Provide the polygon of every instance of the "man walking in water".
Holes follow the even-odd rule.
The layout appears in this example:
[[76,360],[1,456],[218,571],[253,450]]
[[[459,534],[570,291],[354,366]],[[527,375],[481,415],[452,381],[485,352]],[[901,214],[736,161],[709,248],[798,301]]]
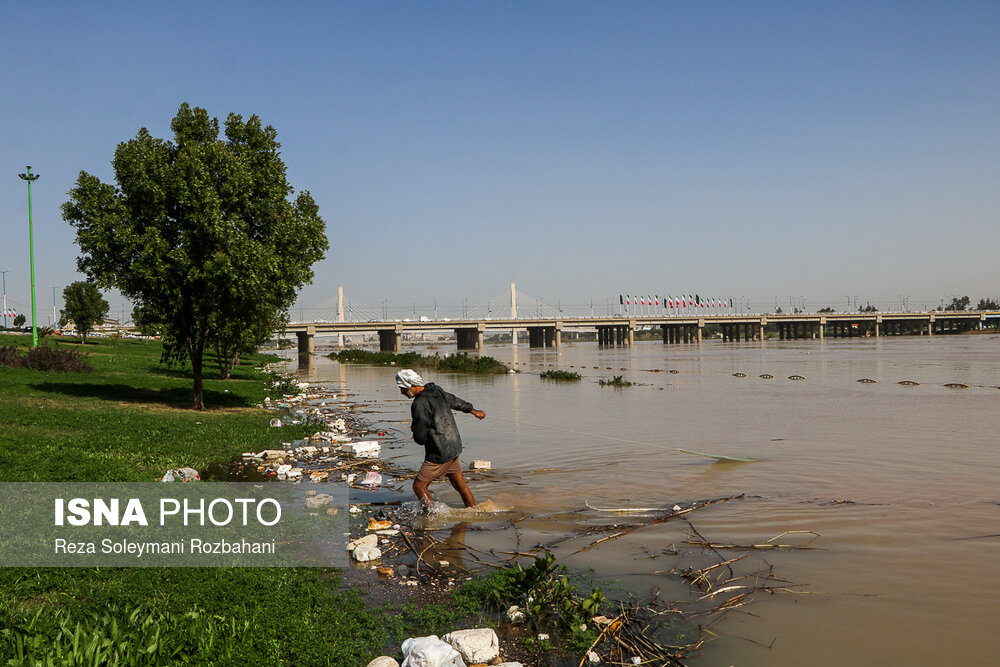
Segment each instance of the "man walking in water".
[[456,410],[473,415],[482,421],[487,413],[476,409],[471,404],[445,391],[432,382],[426,384],[416,372],[406,368],[396,375],[396,383],[403,395],[414,399],[411,408],[413,441],[425,447],[425,459],[413,484],[413,491],[422,504],[425,512],[431,508],[433,501],[428,489],[430,482],[445,475],[460,495],[466,507],[474,507],[475,500],[463,477],[459,456],[462,450],[462,442],[451,410]]

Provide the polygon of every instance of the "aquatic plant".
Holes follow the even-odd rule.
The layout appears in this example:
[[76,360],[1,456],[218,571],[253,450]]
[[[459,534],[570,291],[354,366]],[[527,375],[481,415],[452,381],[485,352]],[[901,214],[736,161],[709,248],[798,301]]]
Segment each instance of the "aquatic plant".
[[618,388],[629,387],[633,386],[633,383],[624,379],[622,375],[616,375],[609,380],[601,378],[598,383],[602,386],[610,386]]
[[581,380],[581,376],[578,372],[559,370],[548,370],[539,374],[541,378],[560,381],[577,381]]
[[330,354],[329,358],[344,363],[357,363],[405,368],[429,368],[437,371],[482,374],[507,374],[510,368],[493,357],[487,356],[471,357],[464,353],[460,353],[448,356],[432,355],[422,355],[415,352],[400,353],[384,352],[375,352],[366,350],[348,349]]

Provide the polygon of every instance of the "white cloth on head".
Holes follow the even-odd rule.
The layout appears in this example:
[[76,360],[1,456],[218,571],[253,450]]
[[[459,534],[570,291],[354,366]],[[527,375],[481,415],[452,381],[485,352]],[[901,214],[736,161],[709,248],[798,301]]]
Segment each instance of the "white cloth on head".
[[408,388],[414,386],[424,386],[424,381],[416,372],[411,369],[405,369],[396,374],[396,383],[399,388]]

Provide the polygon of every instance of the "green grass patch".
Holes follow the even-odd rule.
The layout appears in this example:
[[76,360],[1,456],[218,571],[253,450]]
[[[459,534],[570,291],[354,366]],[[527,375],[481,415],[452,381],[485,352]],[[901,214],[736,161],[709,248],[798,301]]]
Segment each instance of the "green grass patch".
[[581,375],[577,372],[561,370],[548,370],[540,373],[540,378],[561,381],[581,381]]
[[[442,633],[454,629],[452,613],[434,605],[408,614],[368,608],[360,594],[342,587],[337,571],[301,568],[268,569],[180,568],[0,568],[0,665],[75,664],[128,665],[188,662],[221,665],[363,665],[387,650],[398,655],[399,642],[414,631]],[[206,412],[191,411],[191,367],[160,365],[160,342],[90,338],[84,347],[77,339],[48,337],[39,344],[53,350],[81,350],[93,372],[62,372],[0,367],[0,481],[153,481],[169,468],[190,466],[203,471],[209,464],[232,460],[244,451],[272,448],[316,430],[303,425],[269,428],[272,415],[255,406],[288,387],[270,387],[272,377],[257,367],[277,357],[257,354],[241,361],[230,380],[222,380],[214,364],[205,364]],[[0,335],[0,343],[24,355],[32,340],[28,336]]]
[[344,363],[354,363],[405,368],[427,368],[441,372],[448,372],[482,374],[507,374],[510,368],[495,358],[488,356],[471,357],[464,353],[458,353],[446,356],[435,355],[424,355],[414,352],[401,353],[383,352],[376,352],[365,350],[349,349],[330,354],[329,358]]
[[634,383],[623,379],[622,375],[612,376],[610,380],[602,378],[597,382],[602,386],[609,386],[619,388],[630,387],[634,385]]

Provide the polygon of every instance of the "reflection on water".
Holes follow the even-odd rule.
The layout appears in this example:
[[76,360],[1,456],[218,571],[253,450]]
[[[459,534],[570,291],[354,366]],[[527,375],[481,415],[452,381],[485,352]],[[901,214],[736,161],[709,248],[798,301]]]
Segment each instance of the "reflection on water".
[[[754,615],[732,614],[702,660],[704,665],[990,664],[1000,650],[995,618],[1000,614],[1000,539],[995,537],[1000,516],[1000,459],[996,435],[1000,427],[1000,339],[994,335],[907,338],[674,345],[641,342],[631,349],[582,343],[547,349],[488,347],[484,352],[516,367],[519,375],[492,377],[423,374],[488,413],[487,420],[459,423],[467,447],[462,459],[490,459],[494,470],[469,480],[475,495],[532,516],[518,523],[519,546],[547,543],[597,519],[591,507],[669,507],[684,501],[746,493],[745,500],[712,506],[690,515],[698,531],[716,541],[754,545],[790,529],[820,532],[815,551],[772,552],[766,557],[780,576],[824,595],[775,597],[751,608]],[[663,579],[648,573],[670,567],[667,554],[683,550],[684,528],[666,522],[569,558],[573,567],[589,567],[642,591]],[[348,366],[320,359],[305,377],[352,392],[370,420],[406,437],[409,412],[391,380],[396,369]],[[508,531],[466,530],[463,540],[510,549]],[[551,367],[577,371],[584,377],[579,383],[544,381],[536,374]],[[416,469],[423,449],[411,443],[391,454]],[[624,389],[600,387],[597,380],[621,374],[638,385]],[[712,455],[759,459],[748,463],[727,462],[679,452],[678,448]],[[460,504],[451,488],[437,487],[441,501]],[[582,545],[570,542],[555,549],[564,558]],[[959,392],[946,384],[969,385]],[[459,516],[439,528],[463,522]]]

